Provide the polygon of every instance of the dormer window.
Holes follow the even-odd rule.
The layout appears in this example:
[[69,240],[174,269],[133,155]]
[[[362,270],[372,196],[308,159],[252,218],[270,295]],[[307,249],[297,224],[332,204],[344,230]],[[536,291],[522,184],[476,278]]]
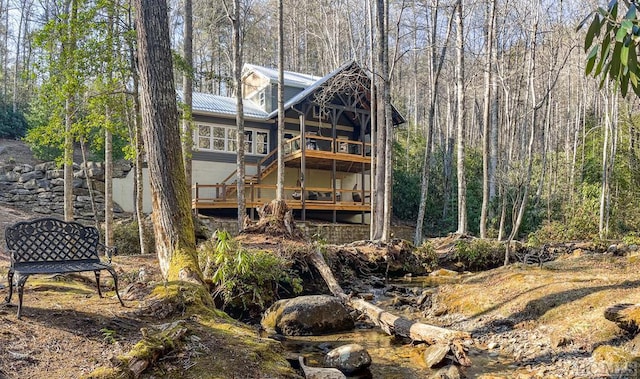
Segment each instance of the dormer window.
[[260,91],[258,95],[258,102],[260,107],[264,107],[265,105],[266,100],[265,99],[265,91],[263,90],[264,91]]

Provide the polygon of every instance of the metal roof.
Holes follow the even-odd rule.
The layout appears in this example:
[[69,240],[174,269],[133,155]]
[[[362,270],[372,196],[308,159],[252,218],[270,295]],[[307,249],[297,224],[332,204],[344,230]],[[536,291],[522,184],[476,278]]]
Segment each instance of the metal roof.
[[[285,109],[289,109],[303,101],[330,79],[353,65],[359,65],[352,59],[341,66],[323,77],[317,77],[309,75],[285,71],[285,82],[291,86],[298,86],[305,89],[299,93],[284,104]],[[236,116],[236,101],[235,97],[229,97],[193,92],[193,110],[221,115],[232,116]],[[246,117],[265,121],[277,116],[277,109],[270,113],[266,112],[252,101],[244,98],[244,113]],[[245,64],[245,70],[257,71],[271,80],[277,81],[278,75],[277,70],[248,64]],[[399,113],[392,105],[392,111],[394,115],[394,124],[401,124],[407,121]],[[182,102],[183,96],[182,91],[177,91],[178,100]]]
[[[236,101],[235,97],[228,97],[210,94],[194,92],[192,96],[193,104],[193,111],[201,111],[203,112],[234,116],[236,115]],[[263,120],[267,118],[268,114],[251,100],[245,99],[243,103],[245,117],[259,119]],[[183,101],[183,91],[177,91],[178,101]]]
[[[305,88],[315,83],[321,77],[289,71],[284,71],[284,77],[285,85],[300,88]],[[244,64],[244,72],[256,72],[267,78],[272,82],[278,82],[278,68],[271,68],[249,64]]]

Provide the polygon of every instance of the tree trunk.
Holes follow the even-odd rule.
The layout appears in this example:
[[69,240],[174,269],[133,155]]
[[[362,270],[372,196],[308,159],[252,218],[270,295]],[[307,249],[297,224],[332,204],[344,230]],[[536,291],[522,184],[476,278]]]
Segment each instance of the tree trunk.
[[191,205],[192,195],[192,165],[193,137],[192,112],[193,102],[192,98],[193,92],[193,23],[192,0],[184,0],[184,24],[183,29],[184,33],[183,52],[186,68],[183,74],[183,100],[184,104],[183,115],[183,131],[182,148],[186,182],[189,187],[189,202]]
[[529,50],[527,66],[528,68],[528,89],[530,98],[527,103],[531,105],[530,131],[526,157],[527,167],[523,184],[523,191],[520,198],[520,204],[517,199],[514,203],[514,208],[517,212],[512,223],[513,226],[506,243],[504,266],[508,265],[510,252],[509,249],[511,242],[517,235],[522,222],[527,205],[533,166],[533,150],[535,139],[535,133],[537,121],[537,114],[539,108],[537,104],[534,80],[535,80],[537,42],[536,41],[539,17],[539,0],[534,4],[535,10],[535,15],[529,42],[531,46]]
[[232,14],[228,12],[228,16],[231,22],[233,30],[233,62],[234,66],[233,70],[236,102],[236,121],[237,133],[236,178],[237,208],[237,223],[239,232],[243,229],[246,211],[245,190],[245,143],[244,110],[243,98],[242,75],[242,58],[243,54],[241,37],[240,0],[234,0]]
[[[385,134],[384,145],[385,151],[384,156],[385,160],[384,167],[384,209],[382,233],[381,240],[386,241],[390,238],[391,234],[392,202],[392,192],[393,156],[393,129],[391,99],[391,73],[389,59],[389,49],[388,38],[385,36],[383,45],[384,49],[382,71],[383,78],[384,123]],[[384,15],[385,35],[388,35],[389,15],[389,0],[384,1]]]
[[[113,207],[114,203],[113,198],[113,137],[108,125],[105,131],[105,169],[104,178],[105,190],[104,197],[105,201],[104,206],[104,226],[105,232],[104,236],[105,240],[105,245],[109,246],[113,246]],[[107,108],[106,116],[107,124],[109,124],[110,116],[111,118],[110,110]],[[86,181],[89,181],[88,176]]]
[[[284,97],[284,29],[283,0],[278,0],[278,100],[278,114],[277,161],[277,185],[276,200],[284,200],[284,180],[285,176],[284,155],[284,142],[285,120]],[[304,136],[302,136],[302,141],[305,141]]]
[[372,216],[373,240],[383,239],[384,217],[384,209],[385,199],[384,195],[385,173],[385,152],[386,130],[384,126],[385,121],[384,100],[384,88],[385,82],[383,64],[384,66],[385,40],[387,37],[384,14],[385,4],[385,0],[376,0],[376,34],[377,38],[376,55],[376,61],[377,75],[374,76],[377,91],[376,96],[376,144],[375,185],[376,190],[371,197],[375,196],[375,208]]
[[458,0],[456,12],[457,39],[456,37],[457,53],[456,76],[457,110],[457,168],[458,190],[458,225],[457,234],[467,234],[466,186],[465,169],[464,163],[465,157],[464,139],[465,137],[465,105],[464,82],[464,44],[463,21],[463,0]]
[[370,190],[371,195],[370,230],[370,240],[376,239],[377,230],[375,221],[377,217],[377,180],[376,176],[377,168],[377,133],[378,127],[377,120],[377,111],[378,107],[377,98],[378,96],[376,87],[378,82],[376,59],[374,46],[376,45],[375,32],[376,28],[375,23],[374,8],[371,1],[367,1],[367,17],[369,36],[369,50],[370,68],[372,75],[370,88],[371,106],[370,128],[371,150]]
[[75,67],[74,54],[76,46],[75,24],[77,20],[78,4],[77,0],[73,0],[70,4],[69,17],[67,23],[67,39],[63,46],[62,52],[66,67],[65,118],[64,164],[64,171],[63,175],[64,185],[64,219],[67,221],[74,221],[73,167],[74,138],[72,129],[75,110],[74,98],[76,86],[73,67]]
[[449,38],[452,27],[453,15],[449,20],[447,32],[439,59],[436,63],[437,57],[436,51],[437,29],[439,0],[432,1],[432,7],[430,47],[430,60],[432,76],[431,81],[431,89],[429,99],[428,115],[424,157],[422,170],[421,187],[421,194],[414,238],[414,243],[417,247],[422,243],[422,239],[424,220],[425,216],[431,166],[430,168],[433,140],[433,132],[435,128],[436,117],[435,119],[438,93],[439,80],[443,65],[447,46],[446,42]]
[[162,274],[166,281],[183,280],[202,282],[202,278],[196,257],[194,228],[190,210],[189,197],[182,157],[173,71],[166,0],[135,0],[138,50],[138,66],[140,79],[143,134],[147,156],[153,208],[152,218],[154,227],[156,246]]
[[495,19],[497,0],[490,0],[487,4],[487,15],[485,60],[484,71],[484,81],[483,128],[484,126],[482,141],[483,171],[483,191],[480,222],[480,238],[487,238],[487,221],[490,198],[490,158],[491,154],[490,145],[490,136],[495,125],[490,122],[490,116],[492,101],[492,85],[493,77],[492,58]]

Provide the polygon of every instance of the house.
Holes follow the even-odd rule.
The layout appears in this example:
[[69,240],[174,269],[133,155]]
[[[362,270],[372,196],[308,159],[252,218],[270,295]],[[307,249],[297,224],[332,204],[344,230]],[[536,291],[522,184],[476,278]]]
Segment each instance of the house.
[[[352,60],[322,78],[293,72],[285,72],[285,142],[284,151],[285,173],[285,199],[297,217],[303,220],[308,217],[347,222],[367,222],[370,209],[371,130],[370,125],[370,77],[356,62]],[[236,98],[200,93],[193,93],[194,149],[192,159],[193,193],[193,208],[203,213],[232,214],[237,211],[236,192]],[[277,95],[278,71],[274,69],[246,64],[243,73],[244,112],[245,118],[246,201],[247,209],[251,211],[275,198],[277,163]],[[113,191],[117,202],[126,210],[133,209],[133,200],[125,201],[133,192],[132,178],[127,177],[118,184],[120,191]],[[406,120],[393,108],[393,124],[397,126]],[[145,196],[145,212],[151,209],[149,197]]]

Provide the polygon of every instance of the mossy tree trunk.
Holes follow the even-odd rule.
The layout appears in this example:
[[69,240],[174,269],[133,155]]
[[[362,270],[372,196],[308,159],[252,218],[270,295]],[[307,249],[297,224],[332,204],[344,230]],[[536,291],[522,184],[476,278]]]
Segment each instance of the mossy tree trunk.
[[162,273],[166,280],[184,280],[202,282],[202,275],[198,266],[195,245],[194,226],[190,211],[189,190],[186,180],[180,141],[179,121],[175,91],[166,0],[135,0],[138,50],[138,64],[143,133],[148,162],[152,199],[152,217],[155,235],[156,247]]

